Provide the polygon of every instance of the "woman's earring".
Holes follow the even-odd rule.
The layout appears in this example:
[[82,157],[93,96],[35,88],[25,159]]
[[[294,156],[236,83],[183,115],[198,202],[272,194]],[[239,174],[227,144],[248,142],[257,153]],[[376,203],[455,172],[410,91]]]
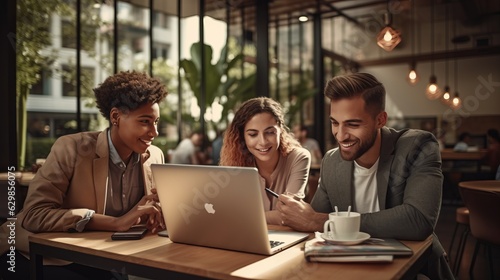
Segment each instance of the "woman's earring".
[[117,122],[113,122],[113,125],[116,126],[117,126]]

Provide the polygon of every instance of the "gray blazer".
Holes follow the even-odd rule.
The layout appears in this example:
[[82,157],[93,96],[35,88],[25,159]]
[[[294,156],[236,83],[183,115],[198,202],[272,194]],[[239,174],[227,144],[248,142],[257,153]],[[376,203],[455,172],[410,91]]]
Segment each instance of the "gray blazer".
[[[454,279],[445,257],[445,252],[434,232],[441,206],[443,176],[441,168],[441,158],[437,140],[431,133],[419,130],[406,129],[398,131],[384,126],[381,130],[382,141],[377,176],[377,189],[380,212],[361,214],[361,231],[368,233],[373,237],[388,238],[395,238],[405,240],[423,240],[433,234],[433,252],[425,272],[431,279]],[[316,211],[326,213],[332,212],[335,206],[346,211],[349,205],[354,206],[353,183],[353,176],[354,162],[342,160],[337,147],[326,153],[322,162],[319,186],[311,204]]]

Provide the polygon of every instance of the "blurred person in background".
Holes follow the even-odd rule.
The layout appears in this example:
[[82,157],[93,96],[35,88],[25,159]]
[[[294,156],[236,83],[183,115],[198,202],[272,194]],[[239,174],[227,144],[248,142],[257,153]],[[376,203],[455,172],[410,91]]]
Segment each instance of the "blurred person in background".
[[485,159],[486,163],[490,168],[491,172],[495,172],[500,166],[500,134],[498,130],[496,129],[488,129],[487,134],[487,155]]
[[460,134],[458,138],[458,141],[454,146],[453,150],[455,151],[462,152],[466,152],[471,145],[472,138],[469,132],[464,132]]
[[204,159],[200,158],[200,149],[203,143],[204,139],[204,134],[200,131],[195,131],[190,134],[190,136],[182,140],[177,146],[170,156],[170,163],[179,164],[203,164]]
[[304,125],[295,125],[293,128],[293,132],[294,136],[304,148],[308,150],[311,154],[311,165],[314,166],[319,166],[321,162],[322,156],[322,154],[318,141],[312,138],[308,137],[308,128]]

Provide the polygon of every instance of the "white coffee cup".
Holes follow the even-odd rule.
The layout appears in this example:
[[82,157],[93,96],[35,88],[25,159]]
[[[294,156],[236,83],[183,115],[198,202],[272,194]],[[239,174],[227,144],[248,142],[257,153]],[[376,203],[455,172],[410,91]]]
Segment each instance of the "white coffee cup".
[[329,220],[325,221],[324,226],[324,235],[330,239],[341,240],[352,240],[356,239],[360,230],[360,213],[354,212],[333,212],[329,214]]

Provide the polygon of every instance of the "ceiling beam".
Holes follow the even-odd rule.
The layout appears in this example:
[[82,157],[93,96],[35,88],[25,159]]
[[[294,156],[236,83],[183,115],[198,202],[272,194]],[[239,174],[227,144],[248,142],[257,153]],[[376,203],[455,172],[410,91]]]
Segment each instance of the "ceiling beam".
[[394,57],[389,58],[370,60],[360,61],[356,62],[362,67],[383,65],[400,64],[411,63],[412,60],[416,61],[417,63],[426,61],[452,59],[459,58],[474,57],[496,55],[500,54],[500,46],[491,46],[489,47],[485,47],[452,51],[445,51],[432,53],[420,54],[412,56],[411,55]]
[[360,23],[359,21],[354,18],[353,18],[346,14],[342,11],[334,7],[333,5],[329,4],[328,6],[330,10],[335,12],[339,15],[343,17],[349,21],[353,22],[354,24],[358,26],[363,27]]
[[353,68],[359,69],[360,64],[359,63],[344,56],[328,50],[324,49],[323,50],[323,55],[332,59],[336,61],[338,61],[343,65],[349,65],[353,66]]

